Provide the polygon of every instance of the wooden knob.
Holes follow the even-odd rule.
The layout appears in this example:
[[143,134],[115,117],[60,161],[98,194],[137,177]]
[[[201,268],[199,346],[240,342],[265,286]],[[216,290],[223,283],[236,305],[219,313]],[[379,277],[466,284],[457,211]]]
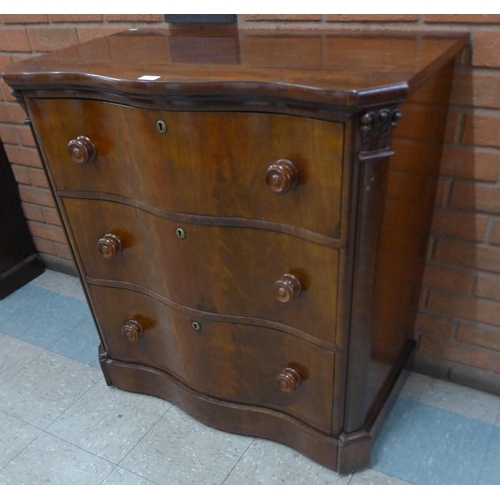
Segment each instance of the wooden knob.
[[299,386],[301,382],[301,378],[298,372],[292,368],[288,367],[283,369],[276,379],[279,389],[287,393],[291,393]]
[[128,341],[137,341],[144,332],[142,325],[138,322],[134,320],[129,320],[122,329],[122,333]]
[[291,160],[281,159],[274,164],[270,166],[267,171],[266,180],[269,189],[276,194],[284,194],[297,185],[299,178],[299,171]]
[[122,250],[122,246],[121,242],[119,238],[112,234],[107,234],[98,241],[98,250],[104,258],[111,259],[116,257],[118,253]]
[[298,278],[291,274],[284,274],[281,278],[274,283],[273,289],[277,299],[282,302],[286,303],[289,302],[299,295],[302,289],[301,283]]
[[87,137],[83,136],[80,136],[75,139],[71,140],[68,144],[68,150],[70,157],[72,161],[78,164],[83,165],[95,159],[96,155],[96,148],[93,142]]

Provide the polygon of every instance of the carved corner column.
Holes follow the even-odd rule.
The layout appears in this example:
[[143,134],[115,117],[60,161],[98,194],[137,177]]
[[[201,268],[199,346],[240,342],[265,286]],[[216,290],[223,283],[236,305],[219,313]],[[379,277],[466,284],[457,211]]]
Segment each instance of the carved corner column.
[[[356,215],[355,241],[353,246],[356,250],[353,260],[353,286],[348,363],[348,382],[344,430],[347,434],[362,430],[365,426],[367,414],[366,401],[371,356],[372,334],[374,315],[374,300],[376,280],[376,271],[380,231],[384,211],[390,158],[394,153],[391,147],[392,132],[401,116],[401,111],[396,107],[385,107],[361,113],[358,118],[358,152],[357,157],[359,164],[358,191],[353,196],[357,200]],[[350,439],[341,439],[341,443],[349,443]]]

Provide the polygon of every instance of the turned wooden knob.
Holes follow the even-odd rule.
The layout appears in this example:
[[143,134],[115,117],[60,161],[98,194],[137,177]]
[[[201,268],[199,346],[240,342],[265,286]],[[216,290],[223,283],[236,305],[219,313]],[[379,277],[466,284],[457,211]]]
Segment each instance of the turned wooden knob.
[[122,329],[122,333],[128,341],[137,341],[144,332],[142,325],[138,322],[134,320],[129,320]]
[[281,278],[274,283],[273,289],[277,299],[282,302],[286,303],[289,302],[299,295],[302,289],[301,283],[298,278],[291,274],[284,274]]
[[96,148],[93,142],[87,137],[83,136],[80,136],[75,139],[71,140],[68,144],[68,152],[72,161],[78,164],[83,165],[95,159],[96,155]]
[[292,368],[288,367],[283,369],[281,373],[277,377],[276,381],[277,381],[278,388],[284,392],[289,393],[293,392],[301,383],[301,378],[298,372]]
[[291,160],[281,159],[274,164],[270,166],[267,171],[266,180],[269,189],[276,194],[284,194],[297,185],[299,178],[299,171]]
[[98,250],[104,258],[111,259],[116,257],[118,253],[122,250],[122,246],[121,242],[119,238],[112,234],[107,234],[98,241]]

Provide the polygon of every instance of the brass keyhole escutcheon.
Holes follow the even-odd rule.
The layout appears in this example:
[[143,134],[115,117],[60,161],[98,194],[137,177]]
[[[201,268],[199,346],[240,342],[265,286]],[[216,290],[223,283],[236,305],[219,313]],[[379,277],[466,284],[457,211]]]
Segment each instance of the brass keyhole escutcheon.
[[201,326],[198,322],[194,321],[192,323],[192,328],[196,331],[197,331],[201,330]]
[[176,231],[176,235],[179,239],[183,239],[187,236],[186,235],[185,231],[181,228],[177,228]]
[[157,120],[156,123],[156,128],[159,133],[165,134],[167,130],[167,128],[166,123],[162,120]]

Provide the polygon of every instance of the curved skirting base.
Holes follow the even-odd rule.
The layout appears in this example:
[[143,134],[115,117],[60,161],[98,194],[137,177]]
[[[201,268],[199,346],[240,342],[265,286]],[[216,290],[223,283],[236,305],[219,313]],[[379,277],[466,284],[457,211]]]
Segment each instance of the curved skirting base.
[[293,418],[275,411],[259,407],[228,402],[209,397],[193,390],[165,372],[160,370],[142,365],[118,361],[107,358],[106,353],[101,349],[100,359],[102,368],[108,384],[124,390],[157,396],[174,404],[204,424],[224,431],[269,439],[288,446],[326,467],[337,471],[337,458],[338,440],[330,436],[324,435]]
[[349,434],[343,434],[337,439],[319,432],[291,417],[276,411],[264,408],[225,401],[207,396],[190,388],[172,376],[160,370],[142,365],[114,360],[107,357],[107,353],[100,347],[100,363],[108,385],[113,385],[119,389],[156,396],[169,401],[180,408],[200,422],[223,431],[269,439],[281,443],[294,449],[318,463],[341,474],[347,474],[368,466],[373,443],[403,384],[412,361],[415,346],[411,342],[386,393],[362,430]]

